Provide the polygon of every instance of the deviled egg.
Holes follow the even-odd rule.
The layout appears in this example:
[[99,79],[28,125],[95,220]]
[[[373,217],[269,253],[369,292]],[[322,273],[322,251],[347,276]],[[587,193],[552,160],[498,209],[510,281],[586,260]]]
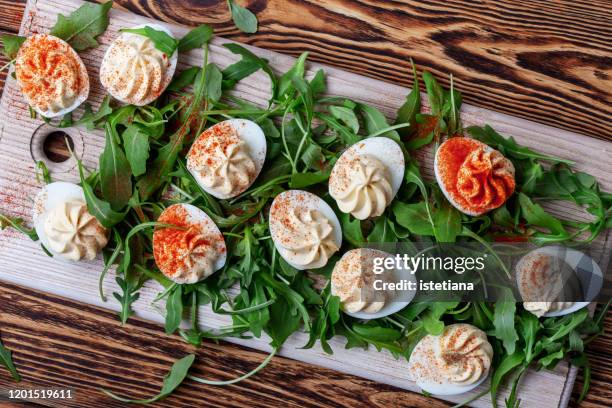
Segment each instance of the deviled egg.
[[[403,278],[399,276],[399,271],[385,267],[385,260],[394,256],[386,252],[369,248],[360,248],[347,251],[335,265],[331,277],[331,294],[339,297],[343,311],[350,316],[361,319],[372,319],[384,317],[397,312],[407,306],[414,296],[414,292],[401,297],[384,286],[385,283],[393,283],[398,282]],[[414,276],[407,272],[405,278],[414,280]]]
[[442,333],[438,336],[428,335],[419,341],[412,352],[409,361],[409,368],[412,378],[422,390],[435,395],[453,395],[465,393],[473,389],[485,381],[489,373],[493,356],[493,349],[484,332],[476,327],[468,324],[454,324],[445,327]]
[[74,110],[88,98],[90,85],[86,67],[77,53],[67,42],[54,36],[46,34],[36,34],[26,39],[19,49],[15,62],[15,76],[28,103],[36,112],[47,118],[61,116]]
[[162,273],[171,280],[180,284],[197,282],[204,279],[223,267],[226,261],[227,250],[224,238],[218,227],[205,212],[190,204],[174,204],[164,210],[157,221],[172,226],[158,226],[155,230],[153,236],[153,251],[155,262]]
[[274,200],[271,206],[269,220],[271,237],[280,255],[292,266],[300,270],[320,268],[326,265],[329,259],[340,247],[342,243],[342,234],[340,222],[330,206],[323,200],[314,194],[300,190],[288,190],[278,195]]
[[[515,268],[517,285],[521,297],[524,301],[523,306],[526,310],[537,316],[554,317],[572,313],[588,305],[599,293],[602,287],[603,277],[602,271],[592,258],[577,250],[560,246],[547,246],[531,251],[520,259]],[[587,301],[574,302],[573,299],[583,299]]]
[[[152,40],[145,36],[136,33],[122,32],[113,42],[107,50],[103,58],[100,69],[100,81],[109,94],[119,101],[130,104],[140,106],[146,105],[159,97],[169,84],[175,72],[178,56],[177,50],[170,56],[156,48]],[[155,24],[145,24],[156,31],[162,31],[172,37],[172,33],[165,27]],[[132,28],[142,28],[146,25],[140,25]]]
[[108,243],[108,230],[104,228],[94,216],[89,213],[82,188],[76,184],[65,182],[54,182],[43,187],[36,197],[33,213],[34,228],[43,246],[55,256],[59,258],[72,261],[87,260],[93,260],[97,255]]
[[442,191],[451,204],[463,213],[474,216],[478,216],[502,206],[513,193],[515,188],[515,170],[513,164],[498,151],[479,141],[468,137],[451,137],[438,148],[435,157],[434,168],[437,181]]
[[266,154],[266,139],[262,129],[254,122],[244,119],[231,119],[216,124],[205,131],[194,141],[187,155],[187,168],[201,187],[207,192],[217,198],[226,199],[234,197],[242,193],[255,181],[263,166]]
[[340,157],[332,169],[329,180],[329,192],[342,212],[351,214],[357,219],[361,220],[382,215],[386,207],[390,204],[400,188],[404,174],[405,166],[405,159],[400,146],[394,141],[385,137],[371,137],[363,140],[349,147]]

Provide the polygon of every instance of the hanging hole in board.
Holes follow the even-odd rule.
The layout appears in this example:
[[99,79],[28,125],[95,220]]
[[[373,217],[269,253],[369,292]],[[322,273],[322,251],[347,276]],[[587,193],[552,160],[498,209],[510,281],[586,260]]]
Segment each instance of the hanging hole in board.
[[76,167],[76,163],[70,152],[72,151],[77,158],[81,158],[83,154],[84,146],[83,136],[77,129],[73,128],[60,129],[46,124],[44,124],[37,128],[32,137],[30,146],[32,158],[36,162],[42,161],[52,173],[58,173],[69,172]]

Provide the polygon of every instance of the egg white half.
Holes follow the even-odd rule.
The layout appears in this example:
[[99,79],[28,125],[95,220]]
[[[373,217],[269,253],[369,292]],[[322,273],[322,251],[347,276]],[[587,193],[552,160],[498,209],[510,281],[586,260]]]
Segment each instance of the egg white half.
[[57,253],[51,249],[48,238],[46,234],[44,226],[49,213],[52,210],[63,203],[73,200],[81,200],[85,203],[85,197],[83,188],[73,183],[65,182],[54,182],[44,186],[40,191],[35,198],[33,210],[33,221],[35,230],[41,242],[45,248],[59,259],[65,260],[64,256]]
[[[165,71],[162,83],[163,85],[159,95],[154,95],[148,98],[142,103],[139,106],[147,105],[159,97],[165,90],[170,83],[175,73],[178,59],[178,49],[168,58],[169,64]],[[141,24],[129,28],[132,29],[138,29],[147,26],[155,30],[162,31],[164,32],[173,38],[175,38],[171,31],[163,25],[152,23],[145,24]],[[129,34],[132,35],[138,35],[140,34],[128,33],[120,33],[118,37],[113,42],[106,51],[101,63],[104,64],[110,57],[110,52],[115,42],[121,37]],[[121,98],[111,94],[113,97],[121,102],[129,104],[130,102]]]
[[[293,202],[298,205],[297,198],[303,195],[308,195],[308,200],[298,202],[300,206],[304,206],[309,209],[316,210],[325,216],[329,221],[333,228],[333,239],[339,249],[342,244],[342,231],[340,222],[332,208],[322,199],[313,193],[301,190],[288,190],[278,195],[272,204],[272,208],[275,201],[288,198],[290,203]],[[273,222],[273,217],[270,221],[270,233],[275,246],[285,261],[295,268],[302,271],[303,267],[295,264],[282,255],[283,249],[282,245],[280,243],[281,238],[275,226],[276,222]]]
[[[370,137],[362,140],[354,144],[344,151],[336,163],[334,167],[343,161],[349,160],[356,155],[369,155],[380,161],[388,171],[390,176],[390,182],[393,192],[393,199],[399,190],[402,184],[405,170],[405,160],[403,152],[401,148],[396,142],[389,138],[385,137]],[[332,174],[331,178],[334,172],[332,168]]]
[[[187,167],[188,169],[202,189],[213,196],[220,199],[225,199],[232,198],[246,191],[253,183],[257,178],[263,167],[267,151],[267,144],[265,135],[261,127],[255,122],[245,119],[230,119],[216,124],[212,127],[230,125],[236,132],[239,138],[245,142],[249,154],[255,165],[256,169],[255,174],[250,184],[243,189],[230,195],[221,194],[213,188],[206,187],[201,176],[198,171],[193,170],[189,160],[190,154],[188,153]],[[197,138],[205,137],[204,133]]]
[[[592,293],[599,293],[603,283],[603,273],[600,267],[593,259],[582,252],[571,248],[556,246],[545,246],[547,247],[538,248],[525,255],[519,261],[515,268],[517,285],[520,289],[520,284],[522,277],[522,272],[524,268],[522,266],[524,260],[533,255],[539,253],[556,257],[563,257],[563,260],[575,271],[578,267],[589,270],[592,274],[601,277],[601,279],[591,279],[589,284],[597,286],[582,289]],[[561,310],[551,311],[544,314],[543,317],[557,317],[566,315],[577,311],[589,305],[590,302],[575,302],[570,306]]]

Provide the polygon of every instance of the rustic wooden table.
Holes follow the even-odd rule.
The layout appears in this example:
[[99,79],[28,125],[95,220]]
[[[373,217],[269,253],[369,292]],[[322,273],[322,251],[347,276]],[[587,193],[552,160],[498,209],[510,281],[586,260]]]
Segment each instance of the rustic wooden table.
[[[259,17],[260,29],[256,35],[243,35],[231,24],[224,0],[170,1],[120,0],[115,5],[158,19],[189,25],[205,22],[213,24],[218,35],[294,55],[308,49],[315,60],[380,79],[407,84],[411,81],[406,62],[410,56],[443,79],[451,71],[469,103],[601,138],[612,139],[610,124],[612,89],[611,3],[604,1],[440,1],[256,0],[245,2]],[[61,406],[117,406],[98,391],[101,386],[120,392],[126,386],[135,397],[146,397],[156,393],[171,361],[194,350],[200,357],[194,372],[208,378],[230,379],[256,366],[265,355],[235,345],[207,343],[196,351],[176,337],[167,337],[159,326],[136,319],[122,327],[110,311],[0,282],[0,333],[4,344],[14,351],[14,360],[23,378],[22,387],[73,387],[77,398]],[[448,406],[443,402],[357,377],[277,357],[262,373],[238,385],[219,388],[187,382],[177,393],[161,404],[193,405],[256,406],[286,405],[295,406]],[[582,407],[612,406],[612,336],[608,333],[589,345],[592,368],[592,389]],[[0,0],[0,32],[17,33],[23,14],[24,0]],[[15,386],[3,370],[0,374],[0,388]],[[575,404],[583,380],[579,377],[570,406]],[[606,317],[606,327],[612,329],[612,312]],[[5,78],[0,76],[0,92]]]

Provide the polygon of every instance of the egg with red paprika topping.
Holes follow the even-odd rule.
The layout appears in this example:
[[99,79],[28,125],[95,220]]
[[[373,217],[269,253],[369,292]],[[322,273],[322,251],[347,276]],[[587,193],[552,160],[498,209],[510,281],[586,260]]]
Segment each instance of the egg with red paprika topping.
[[[106,51],[100,67],[100,81],[109,94],[119,101],[138,106],[146,105],[158,98],[164,91],[171,81],[177,65],[178,51],[174,51],[172,55],[167,55],[155,47],[155,43],[149,37],[133,32],[121,32]],[[172,33],[162,25],[147,23],[149,24],[136,26],[132,29],[138,29],[146,26],[165,33],[172,37]]]
[[206,278],[225,266],[227,251],[224,238],[218,227],[206,213],[193,205],[184,203],[172,205],[164,210],[157,221],[160,225],[156,227],[153,236],[153,253],[156,264],[162,273],[171,280],[180,284],[197,282]]
[[187,168],[197,182],[206,192],[219,199],[226,199],[235,197],[248,189],[258,176],[264,164],[267,148],[265,135],[261,127],[252,121],[244,119],[231,119],[216,124],[204,131],[193,143],[187,155]]
[[436,179],[444,195],[455,208],[468,215],[479,216],[503,205],[515,190],[515,170],[511,161],[498,151],[479,141],[471,138],[458,136],[450,138],[440,145],[435,156],[434,168]]
[[36,34],[26,39],[19,49],[15,62],[15,75],[22,92],[28,103],[35,111],[47,118],[61,116],[74,110],[88,98],[90,86],[88,74],[85,65],[74,49],[65,41],[57,37],[46,34]]
[[283,259],[296,269],[301,270],[321,268],[326,265],[332,255],[338,251],[342,243],[342,232],[339,220],[330,206],[318,196],[309,192],[300,190],[288,190],[275,197],[270,209],[269,218],[270,234],[276,248]]

